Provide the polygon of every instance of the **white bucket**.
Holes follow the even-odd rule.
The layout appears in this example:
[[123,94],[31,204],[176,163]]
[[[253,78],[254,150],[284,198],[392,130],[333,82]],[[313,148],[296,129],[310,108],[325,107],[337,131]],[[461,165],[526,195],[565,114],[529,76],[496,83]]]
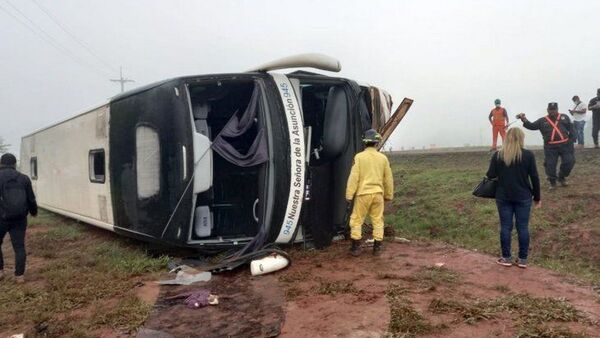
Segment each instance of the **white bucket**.
[[263,258],[251,261],[250,266],[251,270],[251,274],[254,276],[261,275],[269,273],[285,268],[289,264],[289,260],[283,256],[276,254],[270,255]]

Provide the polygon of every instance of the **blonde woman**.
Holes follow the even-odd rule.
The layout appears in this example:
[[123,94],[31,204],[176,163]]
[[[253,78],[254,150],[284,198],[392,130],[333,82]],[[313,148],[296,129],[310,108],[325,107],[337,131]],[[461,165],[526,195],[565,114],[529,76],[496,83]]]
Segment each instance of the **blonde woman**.
[[518,128],[510,128],[507,133],[503,149],[495,153],[492,157],[487,174],[488,178],[498,178],[498,184],[496,194],[496,200],[500,222],[500,240],[502,257],[496,263],[508,267],[513,265],[511,250],[511,237],[513,226],[517,228],[519,248],[517,267],[526,268],[529,248],[529,233],[528,229],[532,200],[537,208],[541,207],[540,184],[534,153],[524,148],[524,132]]

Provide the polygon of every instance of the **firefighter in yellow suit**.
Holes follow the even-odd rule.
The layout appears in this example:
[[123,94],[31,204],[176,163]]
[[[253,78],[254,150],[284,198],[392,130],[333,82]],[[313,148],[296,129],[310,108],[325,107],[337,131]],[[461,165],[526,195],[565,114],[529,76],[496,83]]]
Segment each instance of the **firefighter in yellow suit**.
[[384,200],[392,200],[394,187],[391,168],[387,157],[376,149],[381,139],[381,135],[371,129],[365,132],[363,139],[365,150],[355,155],[353,165],[348,179],[346,193],[346,200],[354,203],[353,210],[350,219],[351,237],[352,241],[351,254],[357,257],[360,253],[360,241],[362,237],[362,225],[366,216],[370,216],[372,222],[374,243],[373,250],[374,255],[380,255],[384,231]]

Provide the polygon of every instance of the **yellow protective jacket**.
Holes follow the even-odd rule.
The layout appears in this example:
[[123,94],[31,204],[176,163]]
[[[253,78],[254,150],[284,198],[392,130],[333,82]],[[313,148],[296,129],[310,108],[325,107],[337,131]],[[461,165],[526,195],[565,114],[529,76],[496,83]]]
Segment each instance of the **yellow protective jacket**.
[[355,155],[353,165],[348,180],[346,192],[346,200],[352,200],[355,196],[371,194],[382,193],[385,199],[389,200],[393,199],[393,178],[391,168],[387,157],[373,147],[367,147],[365,150]]

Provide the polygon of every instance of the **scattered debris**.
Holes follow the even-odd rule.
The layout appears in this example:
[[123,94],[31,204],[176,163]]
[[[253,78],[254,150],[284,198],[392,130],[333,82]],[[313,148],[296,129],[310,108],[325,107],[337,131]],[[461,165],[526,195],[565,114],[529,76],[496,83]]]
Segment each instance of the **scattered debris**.
[[402,237],[394,237],[393,241],[397,243],[410,243],[410,240]]
[[185,265],[174,268],[169,272],[177,272],[175,279],[159,281],[158,284],[165,285],[189,285],[193,283],[200,282],[206,282],[211,280],[212,276],[211,272],[201,271],[198,270]]
[[439,263],[435,263],[434,266],[438,268],[441,268],[445,266],[445,263],[441,262],[437,262]]
[[204,307],[208,305],[219,305],[219,296],[211,294],[210,290],[202,289],[196,290],[173,296],[166,298],[166,300],[172,300],[185,298],[183,303],[189,308],[199,308]]
[[198,308],[203,307],[209,305],[216,305],[219,303],[217,295],[211,295],[209,290],[201,290],[191,293],[183,302],[190,308]]
[[277,254],[273,254],[260,259],[252,260],[250,264],[251,274],[255,276],[266,274],[283,269],[289,265],[289,259],[281,255]]
[[10,336],[9,338],[24,338],[24,334],[20,333],[22,334],[15,334]]

